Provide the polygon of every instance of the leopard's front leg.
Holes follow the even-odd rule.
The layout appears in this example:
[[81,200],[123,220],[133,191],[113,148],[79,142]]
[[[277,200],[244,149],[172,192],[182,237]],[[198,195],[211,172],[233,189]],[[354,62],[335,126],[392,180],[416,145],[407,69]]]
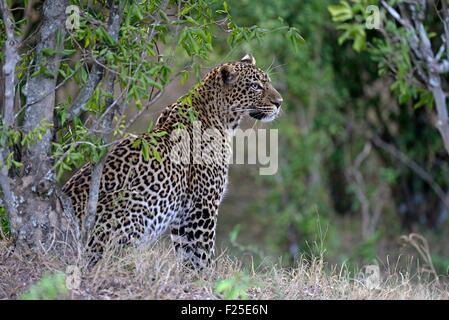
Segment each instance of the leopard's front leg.
[[186,265],[201,270],[211,265],[212,260],[215,254],[215,246],[216,226],[218,209],[218,205],[211,205],[204,201],[198,201],[182,215],[173,222],[171,229],[171,237],[176,251],[181,257]]

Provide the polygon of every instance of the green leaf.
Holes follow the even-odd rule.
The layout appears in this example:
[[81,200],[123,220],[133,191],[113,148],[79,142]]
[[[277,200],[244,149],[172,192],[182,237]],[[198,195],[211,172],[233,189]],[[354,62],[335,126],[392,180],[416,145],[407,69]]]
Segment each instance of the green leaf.
[[72,55],[78,51],[74,49],[65,49],[62,51],[62,55],[64,56],[68,56]]
[[103,26],[101,26],[97,28],[96,31],[95,30],[97,36],[108,43],[110,45],[114,45],[115,43],[114,39],[111,37],[109,33],[105,30]]
[[145,161],[149,161],[149,156],[150,148],[147,142],[146,141],[142,140],[142,152],[144,160]]
[[163,86],[159,83],[151,79],[148,79],[148,81],[147,79],[148,85],[152,86],[158,89],[158,90],[162,90],[163,88]]
[[161,11],[160,9],[159,14],[163,21],[169,21],[167,14],[162,10]]
[[353,14],[351,6],[345,1],[341,1],[339,4],[333,5],[328,6],[328,10],[332,16],[332,20],[336,22],[341,22],[349,20],[353,18]]
[[434,100],[433,96],[431,92],[427,90],[423,90],[420,94],[420,98],[416,104],[414,105],[414,109],[417,109],[425,105],[426,105],[431,108],[433,107]]
[[50,57],[55,55],[56,53],[56,51],[52,48],[44,48],[43,47],[42,52],[45,56],[49,56]]
[[353,45],[354,50],[357,52],[361,52],[366,46],[366,35],[364,30],[360,31],[362,32],[356,34]]
[[163,137],[169,134],[168,133],[167,131],[157,131],[153,133],[153,136],[160,138],[158,137]]
[[148,126],[146,132],[151,132],[153,130],[154,126],[154,125],[153,121],[149,121]]
[[132,144],[131,147],[135,149],[139,148],[142,142],[143,141],[139,138],[137,139],[135,139]]
[[40,64],[35,72],[31,74],[31,78],[33,78],[42,75],[50,75],[52,78],[53,76],[48,70],[44,64]]
[[153,147],[153,157],[160,163],[162,163],[162,159],[160,154],[155,147],[154,149]]
[[188,80],[189,76],[189,72],[186,70],[182,70],[180,73],[180,83],[181,85],[185,85]]
[[187,21],[192,24],[198,26],[199,24],[198,22],[191,17],[189,16],[184,16],[184,17],[186,20]]
[[298,50],[298,46],[301,45],[305,44],[305,39],[301,36],[299,32],[296,28],[292,27],[287,32],[287,37],[290,42],[295,50],[296,51]]

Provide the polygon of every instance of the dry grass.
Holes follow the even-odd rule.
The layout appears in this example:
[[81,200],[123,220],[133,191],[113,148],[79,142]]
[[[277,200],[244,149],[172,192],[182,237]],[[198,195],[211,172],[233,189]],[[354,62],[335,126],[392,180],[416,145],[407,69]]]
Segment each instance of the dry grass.
[[[251,264],[245,267],[236,259],[223,254],[217,259],[216,266],[207,272],[200,274],[184,269],[176,258],[171,247],[163,243],[137,249],[131,248],[119,253],[112,254],[113,250],[91,270],[85,271],[84,262],[75,255],[64,254],[39,256],[25,259],[12,252],[10,244],[0,240],[0,299],[14,299],[19,297],[21,293],[28,291],[31,285],[40,279],[44,273],[64,272],[69,274],[69,279],[78,279],[70,273],[81,269],[79,287],[74,280],[74,288],[61,298],[76,299],[219,299],[238,295],[252,299],[448,299],[448,286],[442,281],[438,283],[425,280],[425,275],[413,274],[390,266],[382,270],[378,287],[361,273],[349,272],[348,268],[327,266],[322,259],[299,260],[295,268],[282,268],[277,264],[265,262],[257,267]],[[218,294],[217,284],[226,289]]]

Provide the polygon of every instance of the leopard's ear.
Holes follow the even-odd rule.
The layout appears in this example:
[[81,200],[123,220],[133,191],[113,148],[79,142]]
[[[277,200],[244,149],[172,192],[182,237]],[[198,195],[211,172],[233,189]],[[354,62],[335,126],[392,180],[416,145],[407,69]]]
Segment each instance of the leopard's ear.
[[231,65],[226,65],[228,64],[224,65],[220,68],[220,74],[222,79],[225,84],[231,84],[237,81],[237,74],[234,67]]
[[254,57],[252,55],[248,54],[246,54],[241,60],[241,62],[252,63],[250,64],[256,65],[256,61]]

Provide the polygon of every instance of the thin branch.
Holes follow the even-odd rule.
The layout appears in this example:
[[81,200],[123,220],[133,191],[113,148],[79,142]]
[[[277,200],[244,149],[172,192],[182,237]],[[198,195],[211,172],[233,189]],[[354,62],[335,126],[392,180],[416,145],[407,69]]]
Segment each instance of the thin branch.
[[385,1],[383,0],[381,2],[382,6],[386,9],[391,16],[403,26],[406,27],[406,22],[402,19],[400,14],[392,7]]
[[26,8],[23,8],[24,12],[24,14],[23,19],[27,21],[27,23],[23,25],[21,31],[21,35],[24,36],[30,29],[32,25],[31,17],[32,17],[33,4],[33,0],[29,0]]
[[445,34],[444,41],[443,41],[445,45],[446,51],[447,53],[449,50],[449,10],[448,6],[447,1],[441,1],[442,5],[442,9],[443,19],[442,18],[444,29],[444,36]]
[[87,102],[88,102],[94,93],[96,88],[98,84],[101,80],[103,76],[103,68],[97,64],[94,64],[88,78],[87,82],[78,94],[69,110],[67,117],[67,121],[71,121],[83,111]]
[[142,114],[147,111],[149,107],[159,100],[164,92],[163,90],[160,90],[151,100],[142,107],[140,111],[135,114],[127,123],[124,129],[125,133],[129,127],[138,119],[139,119]]
[[362,235],[365,240],[374,232],[381,215],[383,208],[385,204],[384,195],[386,188],[385,184],[381,184],[380,186],[372,196],[368,197],[368,194],[365,181],[360,170],[361,165],[368,157],[372,150],[372,146],[370,142],[366,142],[364,148],[357,156],[354,161],[347,170],[347,177],[353,184],[355,193],[361,205],[362,223]]
[[[104,164],[106,160],[106,154],[99,162],[94,165],[92,169],[91,178],[88,201],[86,209],[86,214],[84,219],[81,234],[82,240],[85,244],[94,227],[96,220],[97,207],[99,196],[99,191]],[[117,42],[121,23],[123,11],[123,5],[110,0],[108,4],[109,4],[110,11],[107,31],[114,40]],[[115,78],[115,74],[111,72],[108,72],[105,80],[105,90],[108,95],[106,102],[107,107],[113,105],[113,95]],[[102,136],[106,142],[108,134],[108,129],[112,127],[115,110],[111,110],[107,116],[105,116],[102,122],[102,126],[104,129]]]
[[403,163],[419,176],[423,180],[427,183],[448,209],[449,209],[449,200],[444,191],[438,183],[434,180],[430,174],[417,163],[402,152],[384,141],[376,135],[371,138],[372,143],[378,147],[382,149]]

